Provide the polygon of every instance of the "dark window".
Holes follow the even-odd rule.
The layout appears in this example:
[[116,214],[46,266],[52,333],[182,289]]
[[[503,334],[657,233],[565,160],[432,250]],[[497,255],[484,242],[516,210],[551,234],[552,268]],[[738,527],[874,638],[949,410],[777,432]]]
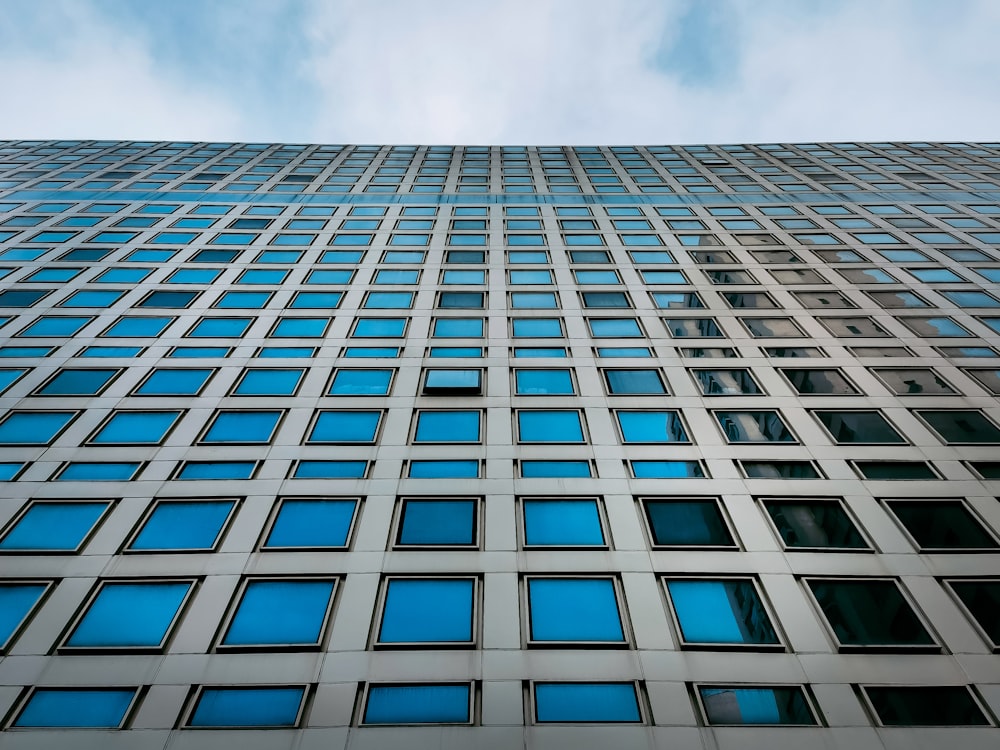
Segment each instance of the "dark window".
[[969,410],[940,411],[936,410],[921,410],[916,412],[938,435],[946,444],[991,444],[1000,443],[1000,429],[979,411]]
[[873,368],[873,372],[882,380],[891,391],[897,395],[934,395],[953,394],[956,392],[930,368],[909,368],[905,369],[891,368]]
[[795,437],[784,423],[777,411],[730,411],[726,412],[716,412],[715,415],[729,443],[739,443],[796,442]]
[[834,499],[765,498],[762,502],[783,541],[785,547],[791,549],[870,549],[868,545],[846,512],[841,501]]
[[736,543],[716,499],[645,499],[642,503],[653,544],[657,546],[689,546],[735,548]]
[[995,538],[989,533],[961,500],[900,500],[885,500],[886,505],[898,519],[922,551],[965,551],[981,549],[994,549],[999,546]]
[[949,586],[980,627],[996,651],[1000,645],[1000,580],[996,579],[977,580],[963,579],[946,581]]
[[735,687],[713,685],[699,687],[698,691],[708,725],[736,726],[749,725],[789,725],[814,726],[817,722],[801,687],[742,686]]
[[855,395],[860,393],[838,369],[781,369],[780,371],[800,395]]
[[682,642],[687,646],[711,647],[728,646],[768,647],[772,648],[780,646],[780,640],[753,580],[748,578],[726,579],[667,579],[665,583],[681,635]]
[[476,547],[478,537],[477,526],[477,501],[473,499],[462,499],[412,498],[402,500],[396,542],[396,546],[415,547],[435,546],[454,547]]
[[907,686],[879,687],[870,686],[863,689],[880,723],[886,726],[982,726],[990,723],[968,688],[961,686]]
[[815,411],[814,413],[836,442],[842,444],[906,444],[905,440],[878,411]]
[[918,461],[855,461],[855,466],[865,479],[876,480],[931,480],[938,479],[937,475],[927,463]]
[[810,579],[805,582],[816,600],[842,650],[862,648],[936,647],[934,639],[924,626],[894,581],[882,579]]
[[695,370],[691,371],[703,394],[708,395],[754,395],[764,393],[753,378],[750,371],[746,369],[725,369],[723,370]]
[[740,465],[748,478],[787,479],[817,479],[822,477],[812,462],[791,460],[789,461],[741,461]]

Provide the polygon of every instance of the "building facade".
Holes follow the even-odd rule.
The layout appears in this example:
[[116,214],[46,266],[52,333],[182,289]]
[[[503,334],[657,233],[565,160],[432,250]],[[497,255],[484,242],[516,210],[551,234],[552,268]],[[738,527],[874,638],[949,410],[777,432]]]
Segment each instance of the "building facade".
[[589,748],[716,750],[759,748],[996,748],[1000,694],[1000,143],[856,143],[659,147],[371,147],[172,142],[8,141],[0,143],[0,749],[12,748]]

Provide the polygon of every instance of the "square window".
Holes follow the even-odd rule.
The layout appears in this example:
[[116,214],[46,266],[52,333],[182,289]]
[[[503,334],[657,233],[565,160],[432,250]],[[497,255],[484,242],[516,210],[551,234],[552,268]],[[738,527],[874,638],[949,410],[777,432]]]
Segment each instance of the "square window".
[[473,690],[469,684],[419,684],[408,683],[397,685],[371,684],[368,689],[361,725],[413,725],[470,724],[472,720],[472,706]]
[[782,648],[780,639],[754,580],[747,578],[725,579],[665,579],[664,581],[683,646],[697,648],[744,647],[778,649]]
[[715,416],[726,438],[729,443],[796,443],[795,437],[784,423],[777,411],[765,410],[767,411],[737,411],[715,412]]
[[[264,550],[346,549],[349,541],[358,506],[357,499],[321,498],[282,498],[261,547]],[[337,478],[357,475],[356,470],[346,471],[347,466],[331,467],[307,466],[303,469],[303,464],[334,463],[330,462],[300,462],[294,476],[298,478]]]
[[866,550],[870,548],[845,509],[841,500],[834,498],[763,498],[762,503],[786,550]]
[[528,642],[535,644],[554,644],[577,645],[583,643],[599,645],[626,645],[627,641],[619,607],[619,597],[615,580],[611,578],[580,578],[530,577],[525,581],[528,611]]
[[35,688],[11,726],[19,728],[99,728],[116,729],[122,727],[136,700],[137,690],[133,688]]
[[200,442],[204,444],[266,444],[270,442],[283,414],[282,410],[258,411],[234,411],[224,410],[216,413],[202,437]]
[[176,624],[184,604],[194,589],[193,581],[103,581],[98,587],[83,613],[62,645],[62,649],[93,649],[136,650],[158,652],[164,648],[171,629]]
[[125,549],[134,552],[189,551],[212,551],[216,548],[227,522],[231,517],[236,504],[235,500],[199,500],[195,501],[173,500],[160,500],[155,503],[128,545]]
[[671,498],[667,499],[641,499],[641,503],[653,545],[657,547],[693,547],[727,549],[737,549],[737,544],[726,520],[718,500],[714,498]]
[[846,378],[839,369],[832,368],[830,369],[780,369],[779,371],[788,381],[799,395],[859,395],[860,393]]
[[366,411],[332,410],[319,410],[306,442],[308,444],[324,443],[339,444],[371,444],[375,442],[376,437],[383,412],[379,410]]
[[941,552],[993,551],[1000,545],[962,500],[954,499],[901,499],[883,501],[906,531],[919,550],[926,553]]
[[690,442],[679,412],[674,410],[649,410],[645,411],[617,411],[616,415],[623,443],[643,443],[648,444],[681,443]]
[[906,441],[886,419],[880,412],[874,410],[866,411],[834,411],[818,410],[813,412],[835,442],[842,444],[906,444]]
[[1000,429],[981,412],[974,410],[919,410],[915,412],[939,437],[945,444],[1000,444]]
[[477,581],[472,578],[411,578],[393,577],[386,580],[380,621],[376,638],[376,646],[426,646],[430,644],[471,647],[475,642]]
[[417,412],[413,439],[414,443],[478,443],[481,439],[481,429],[482,413],[477,410],[425,411]]
[[864,686],[862,689],[880,724],[889,727],[987,726],[990,722],[968,688],[964,686]]
[[523,499],[521,503],[523,516],[524,547],[580,548],[607,547],[601,512],[598,501],[592,498],[586,499],[565,498],[553,499]]
[[540,682],[534,684],[534,721],[539,724],[554,723],[558,724],[575,723],[593,724],[598,723],[641,723],[643,720],[635,684],[630,682],[616,683],[592,683],[574,682],[568,683]]
[[160,445],[182,414],[178,409],[169,411],[114,411],[88,442],[94,445]]
[[202,688],[185,726],[197,728],[287,728],[297,726],[300,721],[306,688],[295,686],[269,687]]
[[405,498],[400,503],[398,524],[395,539],[395,546],[401,548],[443,547],[448,548],[478,548],[479,533],[477,520],[479,500],[465,498]]
[[518,441],[522,443],[585,443],[582,417],[579,411],[573,410],[517,410],[516,417]]
[[21,510],[0,534],[0,552],[23,552],[44,551],[70,553],[78,552],[103,518],[111,505],[108,501],[93,502],[75,501],[31,501]]
[[[335,581],[320,579],[251,579],[246,582],[219,647],[265,647],[318,648],[332,610]],[[284,616],[275,618],[274,612],[282,612]]]
[[708,396],[749,395],[759,395],[764,393],[754,379],[750,371],[746,369],[721,369],[705,370],[698,369],[690,371],[703,394]]
[[[75,369],[67,368],[60,370],[41,387],[35,392],[39,395],[46,396],[90,396],[100,394],[122,371],[118,369]],[[25,371],[2,371],[7,381],[5,389]],[[8,380],[12,374],[14,378]]]
[[795,686],[774,687],[770,686],[723,686],[698,686],[698,695],[708,726],[816,726],[817,721],[802,688]]
[[369,292],[365,300],[363,307],[366,309],[408,309],[412,307],[413,298],[413,294],[408,292]]
[[214,372],[214,369],[194,369],[154,368],[140,386],[133,391],[133,395],[142,396],[190,396],[199,394]]
[[438,298],[438,308],[443,309],[483,309],[485,306],[485,301],[486,295],[479,292],[440,292]]
[[811,578],[804,581],[826,619],[841,651],[904,647],[931,647],[935,652],[938,648],[935,641],[906,599],[895,581],[883,579],[841,579]]

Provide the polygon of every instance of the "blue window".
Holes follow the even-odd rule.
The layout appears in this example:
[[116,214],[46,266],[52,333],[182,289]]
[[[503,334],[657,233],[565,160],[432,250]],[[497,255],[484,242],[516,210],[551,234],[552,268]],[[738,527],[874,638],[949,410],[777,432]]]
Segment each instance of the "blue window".
[[511,284],[542,285],[548,285],[552,283],[552,279],[551,272],[547,270],[511,270],[509,273],[509,280]]
[[218,412],[201,439],[202,443],[252,444],[264,444],[270,441],[284,412],[278,410],[267,411],[222,411]]
[[319,478],[323,479],[346,478],[366,478],[368,466],[367,461],[323,460],[304,460],[296,463],[293,473],[291,478]]
[[749,579],[691,580],[666,580],[666,586],[684,645],[707,645],[778,646],[780,641],[753,581]]
[[611,578],[564,578],[534,577],[527,580],[529,616],[529,640],[536,642],[584,642],[620,644],[626,642],[619,609],[615,583]]
[[332,309],[338,307],[343,296],[343,292],[297,292],[288,307],[291,309]]
[[358,443],[369,444],[374,443],[383,412],[377,410],[367,411],[321,410],[318,415],[306,443]]
[[196,461],[192,462],[185,462],[178,471],[177,478],[183,480],[228,480],[251,479],[256,470],[258,462],[250,461]]
[[[35,235],[26,241],[34,243],[65,243],[80,232],[54,231],[47,231]],[[95,240],[104,235],[98,235]],[[111,233],[103,233],[106,234],[113,234]]]
[[12,346],[0,346],[0,358],[20,358],[29,357],[33,358],[49,356],[53,351],[54,347],[34,347]]
[[171,291],[159,290],[151,293],[144,298],[138,305],[138,307],[151,308],[184,308],[191,304],[198,295],[198,292],[180,291]]
[[[57,282],[62,283],[70,280],[82,272],[83,268],[41,268],[23,280],[29,282]],[[5,269],[6,273],[9,274],[9,270]]]
[[617,411],[616,415],[621,432],[623,443],[659,443],[688,442],[689,439],[678,411],[659,411]]
[[407,318],[358,318],[355,324],[352,337],[359,338],[401,338],[405,333]]
[[369,234],[336,234],[331,244],[335,246],[367,246],[371,244],[373,235]]
[[479,347],[430,347],[428,351],[428,356],[435,358],[470,358],[468,357],[481,358],[483,355],[483,349]]
[[554,683],[535,683],[534,689],[535,722],[540,723],[639,723],[643,720],[634,683]]
[[102,333],[103,337],[131,338],[136,337],[158,337],[175,318],[169,317],[152,317],[124,316],[117,321]]
[[595,234],[569,234],[563,236],[564,243],[568,246],[600,246],[604,244],[601,235]]
[[77,356],[85,358],[126,358],[131,359],[137,357],[142,351],[142,347],[118,347],[96,346],[88,346],[79,352]]
[[208,338],[219,337],[241,337],[249,327],[252,322],[252,318],[202,318],[186,335],[190,337],[204,337]]
[[330,323],[330,318],[281,318],[270,332],[269,337],[276,338],[318,338],[324,336]]
[[523,443],[584,443],[583,425],[580,412],[573,410],[519,410],[516,415],[518,440]]
[[30,615],[40,602],[42,597],[48,589],[50,584],[46,582],[31,581],[17,582],[8,581],[0,584],[0,652],[4,651]]
[[172,258],[176,253],[176,251],[168,250],[141,249],[131,252],[124,260],[128,262],[164,263]]
[[508,251],[508,262],[512,264],[543,264],[548,263],[548,254],[544,251]]
[[312,270],[306,278],[306,284],[326,285],[328,284],[335,285],[345,285],[351,282],[353,271],[347,270]]
[[380,685],[376,684],[369,687],[362,725],[375,725],[467,724],[471,722],[471,688],[469,684],[418,684]]
[[707,476],[702,465],[696,461],[666,461],[642,460],[629,462],[633,476],[637,478],[654,478],[658,479],[675,478],[703,478]]
[[192,581],[130,582],[118,581],[101,584],[82,617],[64,643],[64,647],[85,649],[106,648],[161,649],[164,645],[171,628],[177,620],[182,607],[193,587]]
[[255,234],[237,233],[220,233],[211,240],[209,244],[216,245],[249,245],[259,236]]
[[816,721],[801,688],[797,687],[751,687],[705,686],[697,689],[709,725],[815,725]]
[[269,244],[280,246],[302,246],[309,245],[315,240],[316,234],[278,234],[273,237]]
[[364,251],[342,251],[344,250],[335,251],[331,250],[323,253],[320,259],[320,263],[329,264],[359,264],[364,254]]
[[199,393],[213,373],[213,369],[195,369],[155,368],[140,386],[134,391],[134,395],[147,396],[192,395]]
[[[318,646],[330,612],[335,584],[333,580],[253,579],[248,581],[221,644],[225,646],[260,646],[279,645]],[[274,612],[282,612],[282,617],[274,617]]]
[[474,460],[414,460],[409,462],[408,476],[412,478],[478,478],[480,474],[480,466],[478,461]]
[[99,393],[121,372],[117,369],[97,370],[75,369],[64,369],[59,371],[37,392],[41,395],[50,396],[85,395],[95,395]]
[[[734,443],[796,442],[794,436],[781,419],[777,411],[756,411],[754,412],[716,412],[715,415],[728,441]],[[841,432],[845,435],[851,432],[848,418],[845,418]],[[816,412],[822,421],[826,417],[832,420],[834,412]],[[876,412],[856,412],[862,417],[869,414],[882,419]],[[903,442],[897,433],[891,442]],[[888,433],[896,433],[881,420],[886,425]],[[872,420],[873,427],[877,420]],[[845,412],[839,414],[850,414]]]
[[304,687],[239,687],[235,688],[203,688],[187,724],[191,727],[257,727],[293,727],[298,723],[305,692]]
[[[262,547],[266,549],[343,549],[347,546],[358,502],[353,499],[286,499],[281,500],[278,512]],[[332,474],[328,470],[323,476]],[[344,471],[337,476],[345,476]],[[321,476],[315,473],[308,476]]]
[[212,307],[223,309],[259,309],[264,307],[267,303],[271,296],[271,292],[260,292],[230,291],[222,294]]
[[186,284],[211,284],[220,275],[221,271],[216,269],[185,269],[183,268],[176,271],[169,276],[166,281],[169,283]]
[[95,462],[69,462],[56,476],[57,481],[129,481],[137,474],[143,464],[136,462],[121,462],[117,463]]
[[248,396],[293,395],[297,389],[304,373],[303,369],[253,368],[246,370],[233,392],[233,395]]
[[518,338],[561,338],[563,334],[560,318],[515,318],[511,320],[513,337]]
[[404,270],[379,270],[376,274],[374,280],[374,284],[390,284],[409,285],[416,284],[418,280],[420,272],[417,270]]
[[382,645],[442,643],[472,644],[474,640],[474,614],[475,580],[471,578],[390,578],[386,583],[385,598],[377,640]]
[[590,477],[592,474],[590,462],[585,460],[523,460],[519,462],[520,468],[520,475],[525,478],[553,478]]
[[644,336],[637,320],[632,318],[608,318],[606,319],[587,319],[592,336],[596,338],[606,337],[621,338],[632,338]]
[[11,411],[0,423],[0,445],[48,445],[63,431],[76,416],[77,412],[67,411]]
[[965,308],[973,307],[986,308],[991,308],[1000,307],[1000,302],[993,296],[981,291],[942,291],[941,294],[958,307]]
[[477,501],[470,499],[404,499],[402,503],[396,544],[400,546],[476,546],[478,537],[476,518],[477,514]]
[[480,318],[438,318],[433,321],[432,336],[438,338],[477,338],[484,336],[484,320]]
[[564,358],[567,356],[566,349],[561,347],[521,347],[513,349],[513,354],[515,358]]
[[167,356],[171,358],[223,358],[228,356],[231,351],[229,347],[207,347],[185,346],[180,346],[172,348]]
[[407,309],[412,308],[413,294],[408,292],[369,292],[365,301],[363,307],[367,309]]
[[482,369],[441,369],[435,368],[426,370],[422,392],[425,395],[450,395],[467,394],[478,395],[482,389]]
[[109,688],[96,689],[78,688],[36,688],[13,724],[14,727],[33,728],[117,728],[122,725],[135,698],[136,690]]
[[510,304],[512,309],[556,309],[558,305],[557,299],[555,293],[539,292],[512,292],[510,296]]
[[71,336],[75,334],[95,318],[89,317],[61,316],[44,316],[39,318],[20,332],[18,337],[58,337]]
[[566,369],[552,369],[548,370],[534,369],[519,369],[514,371],[515,379],[515,391],[517,395],[571,395],[575,393],[570,370]]
[[0,462],[0,481],[10,481],[16,478],[19,473],[25,468],[26,464],[21,462]]
[[210,551],[214,549],[235,505],[234,500],[205,500],[201,501],[158,501],[128,548],[134,551],[182,550],[189,551]]
[[609,393],[615,395],[665,394],[666,390],[658,371],[653,369],[619,370],[605,370],[604,374]]
[[417,414],[414,438],[415,443],[431,442],[464,443],[476,443],[480,441],[482,413],[478,410],[469,410],[463,411],[455,410],[453,411],[422,411]]
[[341,396],[350,395],[388,395],[393,373],[392,369],[339,369],[335,374],[327,395]]
[[181,411],[116,411],[111,416],[90,440],[91,444],[122,445],[128,444],[143,445],[156,445],[160,443],[181,415]]
[[598,504],[595,499],[524,499],[523,504],[525,546],[563,546],[603,547],[606,543]]
[[[486,283],[486,272],[481,270],[445,270],[443,276],[442,283],[446,284],[465,285],[480,285]],[[378,278],[381,279],[381,271]]]
[[101,283],[134,284],[140,282],[152,273],[152,269],[140,268],[113,268],[106,271],[94,280]]
[[511,234],[506,236],[507,246],[541,246],[545,244],[543,235],[538,234]]
[[657,546],[687,546],[735,548],[736,544],[724,518],[717,499],[683,499],[651,500],[642,501],[653,544]]

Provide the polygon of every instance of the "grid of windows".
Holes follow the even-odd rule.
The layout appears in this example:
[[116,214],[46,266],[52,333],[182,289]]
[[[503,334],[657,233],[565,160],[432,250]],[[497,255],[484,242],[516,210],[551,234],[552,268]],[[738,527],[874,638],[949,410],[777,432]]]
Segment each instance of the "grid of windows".
[[[0,653],[28,666],[0,678],[2,729],[85,728],[123,729],[327,728],[436,725],[471,726],[652,724],[665,733],[751,725],[833,733],[842,745],[857,727],[950,727],[956,746],[977,746],[995,726],[999,611],[1000,347],[1000,144],[860,143],[665,147],[364,147],[174,142],[0,141],[0,529]],[[878,684],[858,656],[878,662]]]

